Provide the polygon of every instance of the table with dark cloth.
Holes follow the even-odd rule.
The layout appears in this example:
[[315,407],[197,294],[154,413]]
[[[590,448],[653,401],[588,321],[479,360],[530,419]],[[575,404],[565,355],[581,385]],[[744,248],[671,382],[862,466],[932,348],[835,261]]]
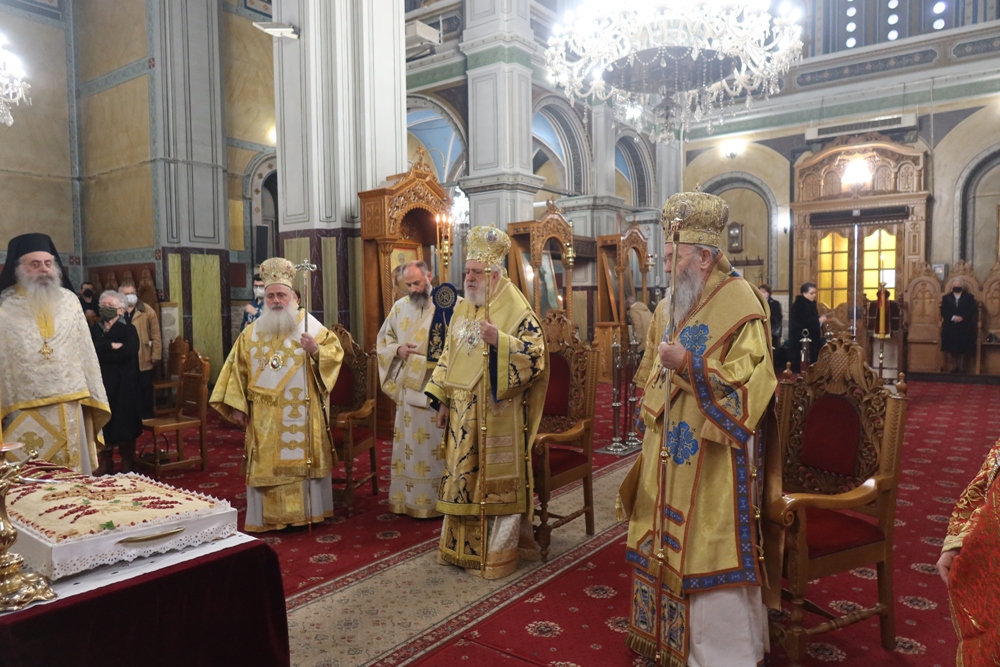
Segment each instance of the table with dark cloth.
[[278,667],[290,665],[287,619],[278,557],[267,544],[255,540],[94,590],[0,616],[0,664],[4,667],[220,667],[229,665]]

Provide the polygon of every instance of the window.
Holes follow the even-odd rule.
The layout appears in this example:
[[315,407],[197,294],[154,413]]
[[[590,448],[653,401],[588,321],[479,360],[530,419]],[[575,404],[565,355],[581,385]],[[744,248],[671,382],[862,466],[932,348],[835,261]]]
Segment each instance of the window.
[[885,282],[890,301],[895,298],[896,257],[896,239],[894,235],[882,230],[878,230],[863,239],[863,253],[862,258],[864,294],[869,301],[876,301],[879,281]]
[[832,308],[848,301],[849,261],[849,244],[847,238],[837,233],[833,232],[822,238],[819,243],[817,284],[818,292],[817,301],[823,303]]

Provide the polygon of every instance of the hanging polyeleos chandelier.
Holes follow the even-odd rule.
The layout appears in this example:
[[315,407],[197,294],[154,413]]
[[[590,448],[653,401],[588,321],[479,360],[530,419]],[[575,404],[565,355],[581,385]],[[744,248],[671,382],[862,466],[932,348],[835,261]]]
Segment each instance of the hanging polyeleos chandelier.
[[31,104],[27,95],[30,85],[24,80],[25,75],[19,59],[6,48],[6,40],[0,34],[0,122],[10,127],[14,121],[11,111],[11,107],[17,105],[22,101]]
[[565,92],[570,101],[609,100],[617,119],[648,134],[652,141],[670,141],[678,131],[684,132],[694,123],[707,122],[709,130],[741,101],[749,109],[754,98],[764,98],[779,91],[779,77],[802,57],[801,29],[796,23],[799,14],[785,2],[776,17],[769,13],[770,0],[583,0],[577,12],[567,12],[565,26],[555,26],[546,52],[550,80]]

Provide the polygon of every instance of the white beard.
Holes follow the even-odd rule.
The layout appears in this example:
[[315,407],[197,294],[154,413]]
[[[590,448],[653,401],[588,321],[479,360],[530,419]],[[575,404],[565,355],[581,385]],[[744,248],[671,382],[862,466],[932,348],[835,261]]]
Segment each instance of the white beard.
[[485,304],[485,300],[481,284],[475,287],[470,286],[470,285],[467,281],[464,285],[465,291],[465,297],[474,307],[481,307]]
[[15,271],[18,284],[25,292],[30,309],[36,314],[53,315],[58,309],[62,296],[61,278],[55,273],[45,274],[28,274],[19,265]]
[[258,337],[283,340],[295,332],[298,327],[297,316],[297,311],[292,308],[273,309],[265,304],[262,313],[254,323],[254,330]]
[[676,276],[674,300],[675,318],[675,325],[685,320],[692,310],[699,302],[704,285],[704,279],[699,270],[691,263]]

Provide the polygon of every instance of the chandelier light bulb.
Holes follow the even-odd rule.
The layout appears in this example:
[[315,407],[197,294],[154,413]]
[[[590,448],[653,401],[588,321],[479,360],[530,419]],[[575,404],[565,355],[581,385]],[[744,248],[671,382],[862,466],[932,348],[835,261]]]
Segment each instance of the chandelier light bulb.
[[[770,0],[584,0],[575,14],[567,10],[564,21],[548,40],[547,70],[572,103],[595,98],[609,103],[619,121],[634,125],[654,141],[673,139],[675,131],[688,129],[692,123],[718,123],[740,103],[750,106],[755,99],[764,98],[780,90],[780,77],[802,57],[801,27],[796,24],[798,12],[790,3],[783,3],[779,16],[768,14]],[[635,109],[642,110],[637,119]]]
[[13,123],[13,117],[11,113],[11,107],[17,105],[22,101],[31,104],[27,95],[30,85],[24,80],[25,76],[24,70],[18,58],[6,48],[6,39],[0,34],[0,122],[10,127]]

